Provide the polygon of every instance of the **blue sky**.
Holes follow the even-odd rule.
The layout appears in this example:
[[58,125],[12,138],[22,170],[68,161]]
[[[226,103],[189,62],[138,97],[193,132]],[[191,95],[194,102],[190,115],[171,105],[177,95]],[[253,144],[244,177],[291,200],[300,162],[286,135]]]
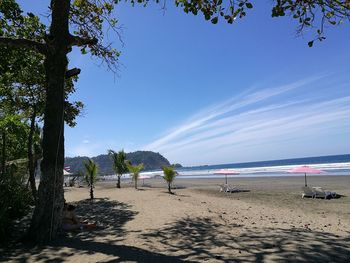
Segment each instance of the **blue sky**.
[[[75,128],[65,127],[66,156],[86,155],[93,156],[106,153],[107,149],[148,150],[159,152],[171,161],[187,165],[214,164],[348,153],[350,148],[350,51],[349,24],[327,29],[327,40],[310,48],[306,44],[313,36],[313,32],[307,33],[302,37],[295,37],[296,24],[289,18],[270,18],[271,6],[270,1],[256,1],[254,9],[243,20],[238,20],[231,26],[223,22],[213,25],[207,22],[200,16],[187,15],[167,1],[167,12],[163,12],[157,4],[150,4],[148,8],[134,7],[124,3],[117,6],[117,17],[122,25],[124,46],[121,46],[116,36],[110,34],[109,38],[121,51],[119,76],[115,76],[89,57],[73,52],[70,56],[70,67],[80,67],[82,71],[77,85],[77,92],[70,98],[82,100],[86,107]],[[41,13],[45,12],[48,1],[20,1],[25,9]]]

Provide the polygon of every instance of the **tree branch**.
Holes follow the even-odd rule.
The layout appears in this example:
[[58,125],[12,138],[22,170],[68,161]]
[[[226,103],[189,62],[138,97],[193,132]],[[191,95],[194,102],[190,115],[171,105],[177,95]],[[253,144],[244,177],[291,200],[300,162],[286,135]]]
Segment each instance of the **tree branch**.
[[0,37],[0,46],[16,47],[20,48],[24,48],[38,51],[40,53],[45,55],[47,52],[46,45],[38,42],[26,39],[17,39],[5,37]]
[[92,45],[96,45],[98,43],[98,39],[96,38],[84,38],[77,36],[71,36],[69,41],[71,46],[77,46]]
[[65,78],[68,79],[75,76],[79,75],[81,71],[81,69],[77,68],[72,68],[74,69],[67,70],[66,73]]

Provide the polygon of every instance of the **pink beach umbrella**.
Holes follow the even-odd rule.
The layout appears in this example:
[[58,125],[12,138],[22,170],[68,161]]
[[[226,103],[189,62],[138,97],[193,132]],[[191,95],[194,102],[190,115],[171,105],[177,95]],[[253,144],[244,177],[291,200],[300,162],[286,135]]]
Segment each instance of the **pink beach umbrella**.
[[227,175],[236,175],[240,173],[236,170],[230,169],[220,169],[222,170],[218,170],[214,172],[214,174],[223,175],[225,175],[225,181],[227,185]]
[[323,172],[322,170],[315,169],[308,166],[298,166],[300,167],[296,167],[288,171],[288,173],[304,173],[305,175],[305,186],[307,186],[307,183],[306,174],[319,174]]

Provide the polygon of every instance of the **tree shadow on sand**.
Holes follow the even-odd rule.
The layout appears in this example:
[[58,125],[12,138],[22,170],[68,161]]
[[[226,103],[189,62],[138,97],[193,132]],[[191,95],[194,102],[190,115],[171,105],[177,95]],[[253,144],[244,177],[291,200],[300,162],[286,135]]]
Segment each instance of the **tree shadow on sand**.
[[[137,212],[130,210],[130,206],[124,203],[113,201],[106,199],[95,199],[94,201],[86,200],[73,203],[76,207],[76,213],[80,218],[91,222],[97,221],[99,225],[97,229],[90,231],[80,231],[67,233],[63,233],[54,241],[45,246],[34,246],[19,244],[15,247],[1,251],[0,261],[5,261],[12,260],[15,262],[41,261],[48,262],[61,262],[72,259],[71,257],[79,255],[83,257],[83,261],[91,261],[88,256],[100,253],[104,259],[108,258],[108,262],[122,262],[126,261],[141,262],[181,262],[181,258],[163,255],[159,253],[149,251],[131,246],[115,244],[115,242],[122,241],[126,233],[123,227],[126,223],[134,218]],[[102,259],[98,259],[100,263]]]
[[173,223],[160,230],[144,234],[142,238],[151,245],[157,243],[162,245],[162,250],[180,253],[183,259],[190,259],[201,262],[215,259],[219,262],[264,262],[268,261],[279,262],[350,262],[350,237],[345,238],[337,236],[333,234],[301,229],[261,228],[242,228],[242,225],[232,224],[220,224],[213,221],[209,218],[184,218]]
[[97,198],[93,200],[88,199],[77,202],[71,203],[76,206],[76,214],[81,221],[86,220],[90,222],[97,222],[98,227],[94,230],[90,231],[81,231],[66,233],[66,237],[71,237],[78,238],[82,240],[89,240],[94,239],[98,236],[101,240],[106,237],[109,241],[112,234],[115,238],[115,240],[122,240],[125,233],[123,227],[127,222],[131,220],[136,216],[137,212],[130,210],[131,206],[127,204],[116,201],[112,201],[106,198],[99,199]]

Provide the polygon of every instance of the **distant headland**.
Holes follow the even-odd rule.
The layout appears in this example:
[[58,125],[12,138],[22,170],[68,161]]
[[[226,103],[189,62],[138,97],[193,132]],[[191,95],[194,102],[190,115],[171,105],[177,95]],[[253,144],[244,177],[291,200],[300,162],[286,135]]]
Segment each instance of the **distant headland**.
[[[145,171],[155,170],[159,169],[163,166],[167,166],[171,165],[169,161],[163,156],[159,153],[157,153],[150,151],[137,151],[131,152],[126,154],[127,160],[131,161],[132,164],[135,165],[143,163],[145,167]],[[103,154],[91,158],[95,162],[96,162],[99,167],[99,173],[104,175],[107,174],[114,174],[112,167],[112,161],[111,157],[107,154]],[[84,171],[83,162],[89,159],[89,157],[83,156],[76,157],[65,157],[65,166],[69,166],[71,173],[77,173],[80,171]],[[179,164],[173,165],[177,168],[183,167]]]

